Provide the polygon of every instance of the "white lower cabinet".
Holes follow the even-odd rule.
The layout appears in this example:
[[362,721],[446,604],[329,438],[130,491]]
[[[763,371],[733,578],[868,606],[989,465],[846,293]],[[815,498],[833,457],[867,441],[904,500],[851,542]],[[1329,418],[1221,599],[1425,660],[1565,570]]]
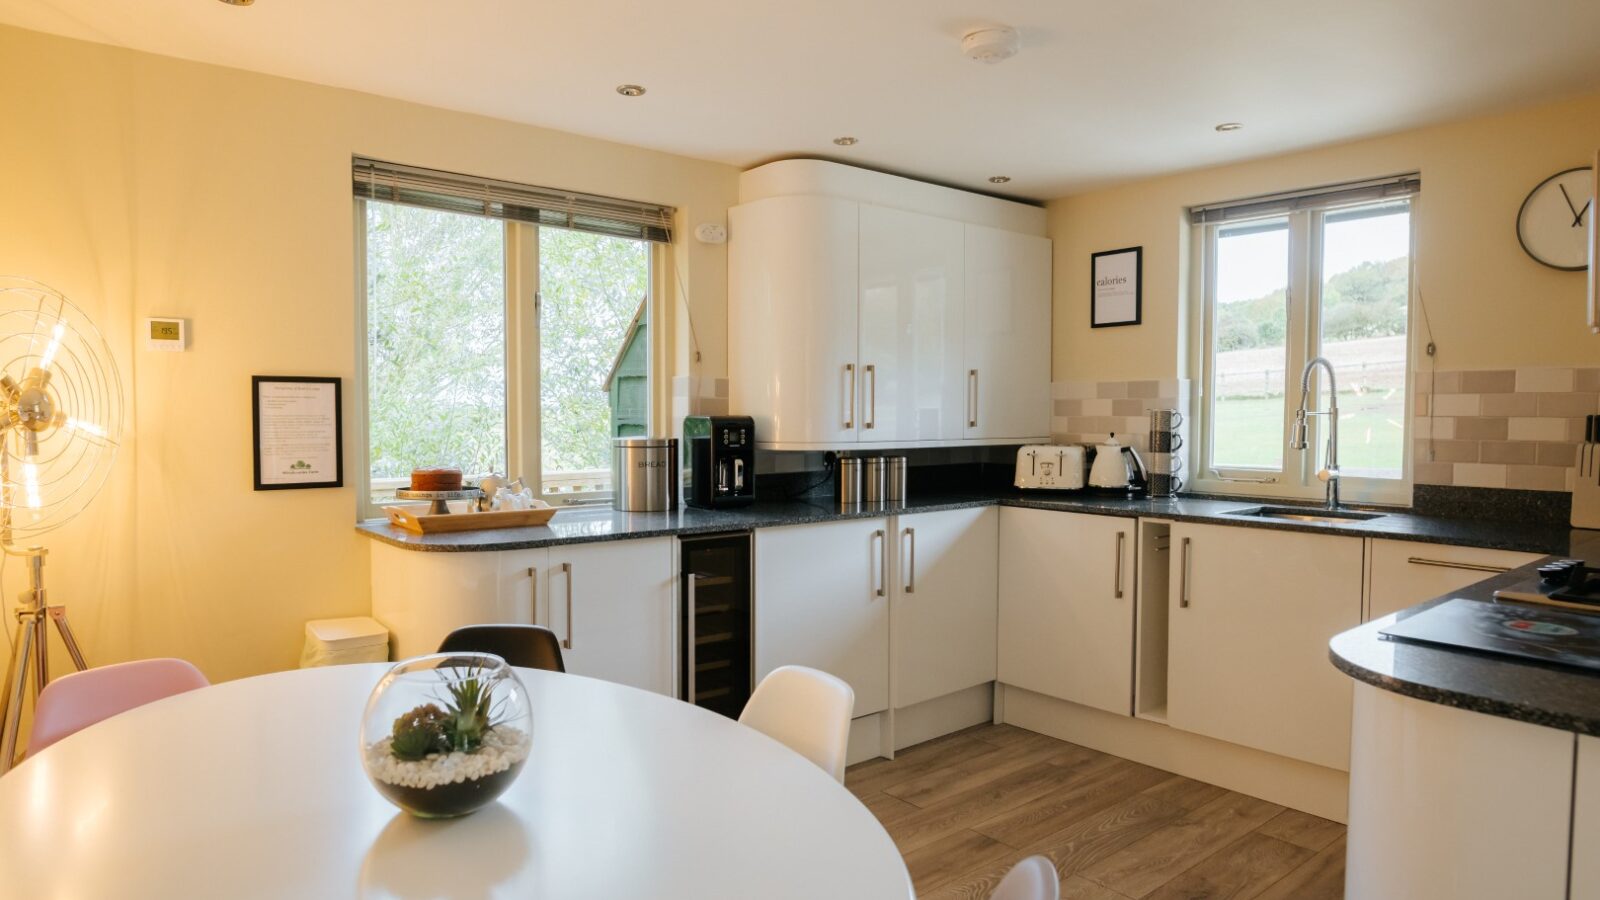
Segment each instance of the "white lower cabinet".
[[1336,769],[1348,770],[1352,681],[1328,662],[1328,640],[1361,622],[1363,542],[1360,538],[1180,522],[1173,523],[1169,607],[1168,721],[1173,727]]
[[861,717],[889,708],[889,613],[892,572],[889,559],[892,542],[887,518],[868,518],[816,524],[756,529],[754,540],[755,598],[755,675],[757,682],[776,667],[793,664],[824,670],[848,682],[855,693],[854,716]]
[[996,680],[996,619],[997,561],[999,509],[989,507],[900,515],[895,521],[898,556],[893,594],[894,674],[894,707],[902,708]]
[[1134,650],[1134,553],[1137,519],[1018,508],[1000,510],[998,676],[1002,683],[1124,715],[1132,714]]
[[1379,539],[1371,540],[1372,551],[1368,619],[1373,619],[1443,595],[1542,558],[1539,554]]
[[1600,846],[1600,738],[1580,734],[1577,738],[1571,845],[1573,852],[1571,860],[1569,900],[1600,900],[1600,854],[1593,851]]

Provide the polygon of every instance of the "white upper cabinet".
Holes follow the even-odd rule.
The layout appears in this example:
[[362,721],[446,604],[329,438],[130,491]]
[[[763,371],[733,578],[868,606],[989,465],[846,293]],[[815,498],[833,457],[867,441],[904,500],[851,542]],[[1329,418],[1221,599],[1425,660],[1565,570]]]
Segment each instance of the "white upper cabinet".
[[860,394],[858,437],[863,441],[928,441],[957,439],[963,437],[963,226],[959,222],[911,212],[864,205],[860,208],[859,281],[859,336]]
[[1048,435],[1050,418],[1051,242],[1045,238],[968,224],[965,229],[966,316],[964,320],[967,404],[966,438],[1025,438]]
[[815,160],[792,160],[761,167],[741,176],[742,203],[730,210],[729,279],[729,409],[755,418],[758,445],[773,449],[839,449],[1035,439],[1049,435],[1050,329],[1050,242],[1045,236],[1042,209]]
[[858,363],[858,204],[852,201],[812,196],[784,196],[755,201],[730,210],[732,237],[729,270],[729,321],[729,409],[754,418],[759,443],[820,447],[847,445],[856,441],[859,421],[855,411],[862,381]]

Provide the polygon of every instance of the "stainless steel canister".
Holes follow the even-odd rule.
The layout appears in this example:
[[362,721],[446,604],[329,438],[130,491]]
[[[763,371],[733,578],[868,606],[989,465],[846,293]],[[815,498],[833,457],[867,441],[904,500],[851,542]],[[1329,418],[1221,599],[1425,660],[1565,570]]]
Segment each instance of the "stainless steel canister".
[[612,471],[613,505],[616,510],[631,512],[664,511],[677,509],[679,496],[678,441],[674,438],[614,438]]
[[871,504],[884,503],[887,498],[887,460],[882,456],[864,458],[863,463],[863,499],[865,503]]
[[908,459],[904,456],[893,456],[887,458],[886,490],[886,499],[891,502],[903,502],[907,499]]
[[848,507],[860,504],[862,500],[862,459],[853,457],[840,457],[837,461],[838,472],[837,477],[837,497],[841,507]]

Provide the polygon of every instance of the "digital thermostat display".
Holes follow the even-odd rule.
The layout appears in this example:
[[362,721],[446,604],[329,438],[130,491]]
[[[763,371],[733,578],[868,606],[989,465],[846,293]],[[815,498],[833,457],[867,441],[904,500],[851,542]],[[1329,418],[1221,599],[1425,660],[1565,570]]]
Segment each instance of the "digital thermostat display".
[[150,318],[146,320],[147,330],[145,345],[147,350],[168,351],[181,351],[186,349],[186,323],[184,319],[162,318]]

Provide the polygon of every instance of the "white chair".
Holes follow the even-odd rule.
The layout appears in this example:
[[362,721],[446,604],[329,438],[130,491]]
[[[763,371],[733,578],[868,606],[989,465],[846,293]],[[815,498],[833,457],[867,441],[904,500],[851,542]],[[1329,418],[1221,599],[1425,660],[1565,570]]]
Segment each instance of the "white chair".
[[771,671],[758,685],[740,716],[740,722],[777,740],[813,762],[843,784],[845,773],[847,744],[854,701],[853,689],[843,680],[819,670],[798,666],[784,666]]
[[991,896],[991,900],[1060,900],[1059,876],[1053,863],[1047,856],[1035,855],[1020,861],[1007,873]]

